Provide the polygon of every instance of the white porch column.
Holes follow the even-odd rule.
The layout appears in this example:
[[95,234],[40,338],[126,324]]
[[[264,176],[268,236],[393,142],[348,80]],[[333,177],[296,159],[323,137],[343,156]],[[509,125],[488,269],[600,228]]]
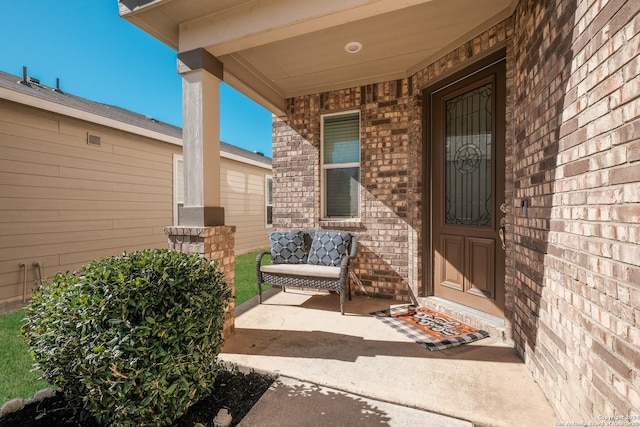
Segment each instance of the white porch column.
[[[178,72],[183,76],[183,149],[185,194],[184,205],[179,211],[179,227],[168,227],[164,230],[168,237],[169,248],[198,254],[217,262],[232,293],[235,293],[235,275],[234,271],[235,259],[235,226],[225,226],[224,211],[220,204],[220,127],[219,104],[219,84],[223,79],[223,64],[205,50],[200,48],[178,54]],[[222,334],[227,337],[234,331],[235,305],[232,297],[225,309],[225,321]]]
[[179,212],[179,226],[215,226],[224,225],[224,210],[220,205],[220,125],[219,102],[219,84],[223,78],[223,64],[204,49],[201,48],[178,54],[178,71],[183,78],[183,147],[185,194],[184,205]]

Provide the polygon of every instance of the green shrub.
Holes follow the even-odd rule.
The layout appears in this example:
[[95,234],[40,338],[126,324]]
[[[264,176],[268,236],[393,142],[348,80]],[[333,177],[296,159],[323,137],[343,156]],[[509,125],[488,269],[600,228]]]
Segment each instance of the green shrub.
[[231,295],[222,275],[212,262],[192,254],[166,250],[144,250],[91,262],[76,272],[56,275],[50,284],[39,288],[28,311],[27,336],[35,362],[46,380],[62,389],[69,400],[95,417],[98,422],[115,426],[158,426],[170,424],[198,400],[210,393],[218,370],[217,357],[223,342],[224,309]]

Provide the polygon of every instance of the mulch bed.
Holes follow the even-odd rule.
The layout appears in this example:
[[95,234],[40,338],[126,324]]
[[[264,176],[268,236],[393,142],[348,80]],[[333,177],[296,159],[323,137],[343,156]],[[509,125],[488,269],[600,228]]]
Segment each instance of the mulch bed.
[[[253,372],[246,374],[233,370],[222,369],[217,375],[213,394],[192,406],[186,414],[175,422],[171,427],[193,427],[197,422],[207,427],[213,427],[213,419],[221,408],[227,407],[233,417],[232,426],[236,426],[255,404],[274,381],[273,377]],[[94,421],[81,424],[66,403],[64,397],[60,392],[53,397],[29,404],[19,411],[5,415],[0,420],[0,427],[101,427]]]

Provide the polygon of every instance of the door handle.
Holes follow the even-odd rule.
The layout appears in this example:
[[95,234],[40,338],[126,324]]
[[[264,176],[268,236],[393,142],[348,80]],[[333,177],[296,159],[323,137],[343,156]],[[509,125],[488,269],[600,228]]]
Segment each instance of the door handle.
[[500,227],[498,231],[501,242],[502,248],[504,250],[506,250],[505,237],[505,232],[506,230],[505,225],[506,221],[504,217],[500,219]]

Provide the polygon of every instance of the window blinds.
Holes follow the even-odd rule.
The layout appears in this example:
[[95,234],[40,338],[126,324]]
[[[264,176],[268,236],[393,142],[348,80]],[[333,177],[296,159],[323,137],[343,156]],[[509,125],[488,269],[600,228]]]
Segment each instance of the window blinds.
[[359,163],[360,159],[360,152],[359,117],[359,113],[352,113],[338,116],[329,116],[324,118],[324,131],[323,160],[325,165],[329,164],[350,163]]

